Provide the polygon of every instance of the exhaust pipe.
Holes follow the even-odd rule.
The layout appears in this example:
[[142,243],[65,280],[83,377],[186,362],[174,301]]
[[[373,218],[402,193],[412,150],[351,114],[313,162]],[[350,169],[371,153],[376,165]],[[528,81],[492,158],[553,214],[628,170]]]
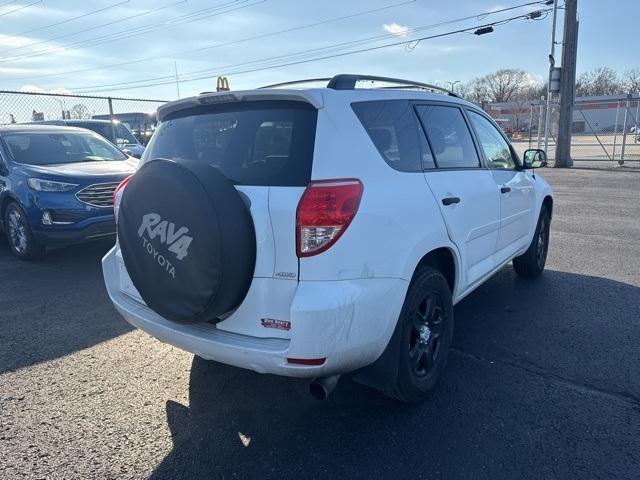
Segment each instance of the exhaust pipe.
[[317,400],[325,400],[331,393],[335,388],[341,375],[333,375],[330,376],[314,378],[311,382],[309,387],[311,395]]

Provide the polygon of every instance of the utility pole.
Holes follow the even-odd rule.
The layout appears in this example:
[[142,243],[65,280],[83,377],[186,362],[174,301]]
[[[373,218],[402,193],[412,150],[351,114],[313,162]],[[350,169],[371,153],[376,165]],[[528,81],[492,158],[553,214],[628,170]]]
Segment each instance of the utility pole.
[[560,111],[557,144],[555,158],[555,168],[566,168],[572,166],[573,162],[570,156],[573,118],[573,109],[575,98],[575,88],[576,66],[578,32],[577,9],[577,0],[565,0],[565,9],[563,39],[560,96]]

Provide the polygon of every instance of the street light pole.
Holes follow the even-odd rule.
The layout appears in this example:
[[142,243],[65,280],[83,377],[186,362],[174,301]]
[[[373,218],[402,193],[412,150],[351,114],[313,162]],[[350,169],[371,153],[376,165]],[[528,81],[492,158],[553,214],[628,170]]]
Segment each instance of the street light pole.
[[457,80],[455,81],[448,81],[444,82],[451,85],[450,91],[454,93],[455,93],[455,89],[454,91],[455,86],[457,83],[461,83],[461,81]]
[[544,141],[544,151],[548,156],[548,143],[551,102],[552,93],[551,86],[551,76],[555,63],[555,53],[556,21],[557,17],[558,1],[554,0],[554,5],[552,21],[551,45],[549,59],[550,66],[549,67],[548,86],[546,104],[545,122]]

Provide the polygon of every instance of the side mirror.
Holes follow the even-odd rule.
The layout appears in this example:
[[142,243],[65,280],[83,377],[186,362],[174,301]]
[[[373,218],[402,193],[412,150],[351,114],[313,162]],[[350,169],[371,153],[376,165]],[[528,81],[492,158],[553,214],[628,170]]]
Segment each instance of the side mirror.
[[544,150],[536,149],[529,149],[525,150],[523,158],[524,166],[525,169],[532,169],[546,167],[547,165],[547,159],[546,154]]

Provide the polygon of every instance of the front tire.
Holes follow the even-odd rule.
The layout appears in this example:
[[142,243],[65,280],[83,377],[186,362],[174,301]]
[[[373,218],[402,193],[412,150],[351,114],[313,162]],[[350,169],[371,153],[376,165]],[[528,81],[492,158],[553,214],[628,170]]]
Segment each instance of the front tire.
[[398,375],[395,388],[385,393],[391,397],[406,403],[415,403],[425,400],[433,394],[438,380],[445,366],[453,335],[453,309],[450,289],[445,277],[438,271],[430,267],[424,267],[416,273],[411,283],[398,321],[401,334],[398,363]]
[[5,231],[11,251],[15,256],[22,260],[31,260],[39,258],[45,255],[45,248],[35,238],[31,229],[26,215],[24,211],[16,202],[11,202],[6,209],[4,219]]
[[547,207],[543,205],[541,209],[538,221],[534,235],[530,245],[526,252],[522,255],[513,259],[513,266],[517,274],[521,276],[531,278],[539,276],[544,270],[547,256],[549,242],[550,216]]

